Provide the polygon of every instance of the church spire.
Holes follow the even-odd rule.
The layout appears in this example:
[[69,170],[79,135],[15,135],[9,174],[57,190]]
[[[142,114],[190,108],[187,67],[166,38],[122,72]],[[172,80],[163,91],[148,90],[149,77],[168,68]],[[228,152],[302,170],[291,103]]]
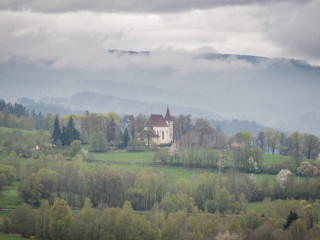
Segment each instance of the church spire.
[[171,117],[169,109],[169,107],[167,107],[166,116],[165,115],[165,120],[169,122],[170,120],[171,122]]

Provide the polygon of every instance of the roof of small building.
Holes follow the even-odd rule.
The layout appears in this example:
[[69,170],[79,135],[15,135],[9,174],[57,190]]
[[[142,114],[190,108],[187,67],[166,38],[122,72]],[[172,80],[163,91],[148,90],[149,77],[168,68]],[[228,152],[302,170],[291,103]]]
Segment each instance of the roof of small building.
[[168,126],[165,120],[162,115],[155,114],[151,114],[150,118],[149,119],[150,122],[153,127],[168,127]]

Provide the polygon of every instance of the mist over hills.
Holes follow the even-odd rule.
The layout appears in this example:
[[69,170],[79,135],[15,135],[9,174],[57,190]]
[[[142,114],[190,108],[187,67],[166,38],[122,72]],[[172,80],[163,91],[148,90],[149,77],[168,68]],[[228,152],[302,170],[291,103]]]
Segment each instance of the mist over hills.
[[[154,66],[152,62],[161,58],[154,57],[152,52],[116,51],[108,52],[111,59],[115,58],[124,66],[116,68],[111,66],[97,69],[56,68],[52,62],[28,63],[17,59],[1,63],[0,68],[1,97],[9,101],[15,101],[24,97],[48,104],[63,106],[71,111],[82,111],[88,109],[93,112],[106,112],[114,111],[120,114],[157,113],[163,113],[166,106],[170,106],[173,115],[190,113],[195,117],[204,117],[208,119],[225,120],[238,119],[253,120],[264,125],[281,129],[285,131],[293,131],[297,130],[320,135],[320,111],[319,107],[320,97],[320,68],[299,60],[275,59],[254,56],[206,53],[191,54],[185,53],[174,62],[166,64],[158,63]],[[184,60],[184,55],[193,61]],[[149,61],[151,66],[145,65]]]

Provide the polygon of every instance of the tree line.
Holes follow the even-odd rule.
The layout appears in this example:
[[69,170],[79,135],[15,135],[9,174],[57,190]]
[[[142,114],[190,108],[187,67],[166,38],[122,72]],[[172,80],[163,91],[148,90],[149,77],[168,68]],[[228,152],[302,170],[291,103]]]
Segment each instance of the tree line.
[[22,104],[18,103],[10,104],[12,103],[7,103],[2,99],[0,99],[0,126],[12,128],[16,128],[26,130],[41,130],[42,128],[43,117],[41,111],[37,114],[33,109],[30,113],[28,109],[26,109]]
[[[267,176],[258,183],[254,172],[249,176],[235,170],[229,170],[225,175],[208,173],[194,175],[191,180],[181,179],[175,183],[172,176],[165,172],[147,169],[140,171],[126,171],[110,169],[106,165],[87,163],[83,154],[77,154],[70,162],[62,154],[46,155],[41,153],[37,159],[31,159],[22,165],[21,158],[12,152],[0,167],[0,182],[2,187],[12,184],[15,179],[19,179],[18,191],[20,198],[25,202],[33,206],[38,206],[43,198],[52,203],[56,197],[64,199],[73,207],[83,207],[85,198],[89,197],[94,207],[99,208],[104,206],[115,207],[121,207],[125,201],[130,201],[134,210],[150,210],[157,204],[165,210],[174,211],[185,209],[192,212],[193,207],[213,213],[218,210],[221,214],[227,211],[238,213],[245,208],[246,202],[261,201],[265,198],[280,199],[292,198],[299,199],[316,199],[320,192],[319,182],[314,179],[310,179],[310,166],[302,164],[298,169],[302,181],[296,181],[294,175],[288,170],[279,172],[273,183]],[[318,171],[318,168],[311,167],[311,171]]]
[[10,219],[4,218],[0,226],[2,232],[9,233],[17,233],[24,237],[35,236],[40,239],[65,240],[88,240],[118,239],[122,240],[135,239],[139,240],[144,239],[177,240],[181,239],[190,240],[196,240],[214,239],[218,240],[229,239],[237,240],[244,239],[268,239],[272,240],[287,239],[318,239],[320,231],[319,218],[319,200],[312,205],[304,201],[289,200],[272,204],[268,197],[263,201],[263,214],[254,211],[242,212],[237,215],[230,213],[222,216],[218,211],[214,214],[209,214],[205,211],[193,209],[192,213],[187,213],[186,209],[168,213],[162,210],[156,205],[148,218],[134,213],[131,203],[126,201],[121,208],[109,207],[99,210],[93,208],[89,198],[86,198],[83,208],[74,215],[65,200],[57,198],[51,206],[47,200],[42,200],[38,211],[33,211],[28,205],[24,203],[14,210]]

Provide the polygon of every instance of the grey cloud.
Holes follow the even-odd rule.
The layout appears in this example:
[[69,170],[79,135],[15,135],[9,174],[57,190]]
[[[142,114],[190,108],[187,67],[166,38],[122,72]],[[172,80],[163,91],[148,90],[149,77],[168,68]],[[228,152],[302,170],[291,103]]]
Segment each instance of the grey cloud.
[[[196,9],[205,9],[223,6],[259,4],[263,4],[284,2],[288,2],[288,0],[212,0],[158,0],[153,1],[147,0],[110,0],[106,1],[102,0],[94,0],[90,1],[86,0],[53,0],[49,1],[29,0],[28,1],[22,0],[2,0],[0,3],[0,9],[6,10],[23,11],[45,12],[50,13],[56,13],[78,11],[114,12],[181,12]],[[290,2],[305,3],[311,0],[292,0]]]
[[299,9],[299,11],[293,11],[292,10],[293,14],[284,13],[283,15],[278,15],[271,23],[266,26],[265,30],[267,37],[273,42],[282,48],[285,53],[289,53],[293,56],[298,56],[296,57],[312,60],[316,62],[320,63],[320,27],[319,23],[320,19],[319,15],[320,7],[320,1],[313,1]]

